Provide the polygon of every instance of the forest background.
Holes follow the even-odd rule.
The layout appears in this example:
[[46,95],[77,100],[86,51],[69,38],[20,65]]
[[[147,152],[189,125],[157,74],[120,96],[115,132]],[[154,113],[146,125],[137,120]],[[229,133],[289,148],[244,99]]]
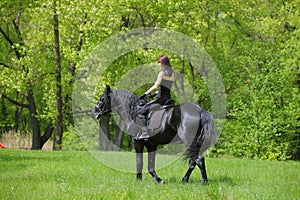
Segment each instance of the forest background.
[[[48,0],[2,0],[0,4],[0,89],[0,138],[7,134],[18,135],[30,134],[32,139],[31,149],[42,149],[47,140],[53,140],[53,150],[65,149],[80,150],[85,149],[74,126],[72,104],[72,95],[73,85],[82,61],[98,45],[113,35],[137,28],[150,27],[165,28],[180,32],[197,41],[209,54],[221,73],[225,87],[226,97],[226,117],[223,130],[216,146],[212,149],[211,154],[217,156],[230,156],[276,160],[300,159],[300,70],[299,66],[300,44],[299,38],[300,0],[283,1],[263,0],[244,1],[240,0],[192,1],[130,0],[92,0],[88,1]],[[144,48],[127,54],[113,62],[101,79],[102,89],[107,84],[114,86],[124,73],[134,66],[154,62],[160,53],[168,53],[175,70],[181,73],[192,85],[199,105],[210,112],[211,103],[204,79],[193,77],[193,67],[183,56],[173,55],[169,52]],[[109,125],[105,132],[95,136],[95,148],[106,150],[110,148],[103,143],[103,134],[118,146],[124,149],[132,149],[130,138],[119,129],[115,122],[106,118],[100,122],[102,126]],[[146,85],[139,91],[143,91],[151,85]]]

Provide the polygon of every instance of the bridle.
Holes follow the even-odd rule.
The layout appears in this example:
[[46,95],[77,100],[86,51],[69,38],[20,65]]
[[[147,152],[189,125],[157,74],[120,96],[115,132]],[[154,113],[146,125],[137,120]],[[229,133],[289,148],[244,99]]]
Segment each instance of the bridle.
[[[103,106],[100,107],[99,109],[100,109],[102,113],[101,114],[102,116],[107,115],[112,112],[111,106],[111,102],[110,93],[105,92],[101,98],[100,100],[103,104]],[[102,112],[102,108],[101,107],[105,107],[104,108]]]
[[[103,108],[102,114],[103,116],[106,115],[110,114],[112,112],[111,103],[111,93],[105,92],[103,95],[103,101],[105,108],[104,110]],[[123,101],[121,104],[113,108],[116,109],[123,106]]]

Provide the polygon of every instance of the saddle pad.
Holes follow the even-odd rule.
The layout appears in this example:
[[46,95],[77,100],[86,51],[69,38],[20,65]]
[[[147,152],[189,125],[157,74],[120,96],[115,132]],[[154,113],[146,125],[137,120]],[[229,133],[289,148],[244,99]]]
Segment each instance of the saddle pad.
[[153,112],[151,117],[149,121],[148,128],[149,129],[153,131],[155,131],[157,129],[161,128],[161,126],[162,118],[166,110],[161,110]]

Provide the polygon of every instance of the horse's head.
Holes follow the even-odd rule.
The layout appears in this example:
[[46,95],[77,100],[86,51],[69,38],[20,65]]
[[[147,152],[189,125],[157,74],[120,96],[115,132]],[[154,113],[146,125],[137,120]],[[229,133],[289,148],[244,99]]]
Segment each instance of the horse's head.
[[95,106],[92,110],[92,113],[95,118],[98,119],[102,116],[110,112],[111,112],[111,95],[112,91],[110,87],[111,86],[106,86],[106,88],[104,92],[101,96],[99,100]]

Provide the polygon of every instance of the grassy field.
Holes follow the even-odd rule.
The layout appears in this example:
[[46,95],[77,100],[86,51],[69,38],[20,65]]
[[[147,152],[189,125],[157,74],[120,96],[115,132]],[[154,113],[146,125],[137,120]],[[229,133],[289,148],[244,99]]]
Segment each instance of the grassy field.
[[[126,173],[106,166],[97,160],[88,152],[73,152],[31,151],[7,149],[0,149],[0,161],[1,165],[0,180],[0,199],[110,199],[219,199],[300,199],[300,163],[291,161],[285,162],[220,158],[207,158],[207,170],[210,183],[202,186],[199,170],[194,171],[188,184],[181,183],[180,180],[184,174],[187,168],[186,164],[180,159],[178,159],[168,166],[157,171],[160,176],[168,183],[164,185],[155,184],[149,174],[144,174],[142,182],[136,181],[133,173]],[[112,157],[118,156],[120,161],[120,165],[126,165],[127,160],[124,153],[104,153],[103,156]],[[163,159],[170,156],[163,155],[159,155]]]

